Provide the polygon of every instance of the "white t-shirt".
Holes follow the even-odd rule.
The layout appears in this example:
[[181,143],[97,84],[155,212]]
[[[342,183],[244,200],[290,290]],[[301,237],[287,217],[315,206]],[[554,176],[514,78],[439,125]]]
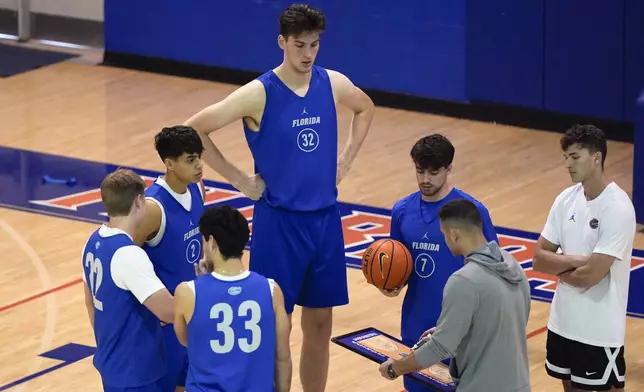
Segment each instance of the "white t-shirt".
[[564,190],[556,199],[552,207],[544,229],[541,235],[553,244],[559,245],[564,255],[587,255],[598,253],[616,257],[609,272],[599,283],[587,289],[575,287],[560,281],[551,305],[548,328],[566,338],[590,345],[605,347],[619,347],[624,345],[627,303],[633,242],[636,231],[635,210],[629,197],[616,183],[610,183],[597,198],[589,201],[585,198],[583,184],[577,184]]
[[[131,292],[141,304],[150,296],[165,287],[155,273],[154,268],[146,252],[141,248],[135,245],[118,248],[114,253],[111,262],[110,270],[112,279],[117,287]],[[111,228],[104,225],[99,228],[99,235],[102,237],[109,237],[118,234],[130,235],[119,229]],[[83,280],[86,281],[85,274],[82,274]]]

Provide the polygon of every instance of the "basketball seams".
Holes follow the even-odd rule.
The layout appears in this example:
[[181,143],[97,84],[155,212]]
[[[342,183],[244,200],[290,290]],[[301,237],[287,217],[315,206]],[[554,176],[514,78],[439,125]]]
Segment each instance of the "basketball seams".
[[394,251],[395,253],[395,243],[390,240],[386,240],[385,243],[391,243],[391,256],[389,260],[389,266],[386,277],[383,283],[383,288],[387,290],[387,283],[389,279],[391,274],[391,270],[393,265],[393,261],[395,260]]
[[[368,283],[382,290],[394,290],[399,289],[406,284],[413,270],[413,261],[410,253],[406,246],[400,242],[391,238],[385,238],[372,242],[363,255],[362,262],[363,273]],[[382,279],[375,279],[374,268],[379,268],[382,254],[387,255],[389,266],[385,267],[385,260],[382,258],[382,264],[383,270],[379,272]],[[395,278],[389,279],[392,273],[396,274]],[[388,282],[393,282],[392,287],[388,287]],[[379,266],[374,266],[377,258]],[[387,249],[387,244],[391,245],[391,249]],[[405,266],[399,266],[400,263],[405,263]],[[396,247],[401,248],[396,253]],[[401,251],[404,255],[400,255]]]
[[408,271],[413,264],[413,261],[411,261],[411,255],[408,251],[407,249],[403,248],[403,252],[405,255],[406,262],[405,265],[405,272],[404,277],[407,277],[406,281],[407,279],[408,281],[410,274],[411,276],[411,272],[410,270],[408,275]]
[[381,242],[372,254],[372,256],[370,259],[370,265],[369,267],[370,277],[372,284],[376,282],[374,281],[373,276],[373,266],[374,260],[380,248],[384,245],[385,241]]

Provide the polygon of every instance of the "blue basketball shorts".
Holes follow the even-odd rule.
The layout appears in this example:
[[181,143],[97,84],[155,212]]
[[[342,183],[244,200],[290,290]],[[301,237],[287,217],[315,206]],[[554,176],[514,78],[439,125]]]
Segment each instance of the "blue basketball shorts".
[[255,205],[252,221],[252,237],[250,249],[250,270],[276,281],[284,293],[285,307],[288,314],[292,313],[295,305],[311,308],[324,308],[349,304],[343,231],[340,213],[336,205],[312,212],[292,211],[270,206],[261,198]]
[[162,334],[167,367],[167,371],[162,379],[162,383],[167,391],[174,391],[175,387],[178,386],[185,387],[186,377],[187,379],[188,362],[187,348],[182,345],[178,340],[175,333],[173,324],[168,324],[162,327]]
[[170,391],[167,389],[164,390],[162,384],[162,380],[159,380],[153,383],[141,386],[135,387],[114,387],[103,385],[103,391],[106,392],[172,392],[175,390]]

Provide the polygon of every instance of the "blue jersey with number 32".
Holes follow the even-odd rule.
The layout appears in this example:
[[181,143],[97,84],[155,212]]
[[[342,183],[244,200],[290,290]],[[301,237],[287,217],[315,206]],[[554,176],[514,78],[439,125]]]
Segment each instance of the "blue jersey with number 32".
[[97,229],[89,239],[83,252],[83,273],[93,298],[94,306],[94,331],[97,347],[93,360],[95,366],[101,375],[104,384],[113,387],[135,387],[150,384],[161,378],[166,369],[159,319],[149,310],[130,292],[119,288],[112,279],[111,270],[112,257],[119,248],[130,246],[137,246],[127,234],[118,234],[102,237]]
[[304,97],[297,95],[279,79],[272,70],[257,78],[263,84],[266,94],[266,101],[258,132],[251,130],[244,124],[245,135],[255,162],[255,172],[260,173],[266,184],[266,188],[263,197],[269,205],[297,211],[313,211],[333,205],[337,197],[336,181],[337,165],[337,120],[336,109],[329,75],[324,68],[313,66],[309,88]]
[[189,391],[226,391],[269,392],[274,390],[276,344],[275,335],[276,334],[271,285],[268,279],[254,272],[246,271],[240,276],[231,278],[215,274],[203,275],[194,280],[195,302],[193,314],[187,326],[189,367],[185,388]]
[[193,183],[189,184],[188,188],[191,194],[191,207],[189,211],[182,205],[160,184],[154,182],[146,191],[146,197],[154,199],[162,205],[165,218],[165,227],[163,236],[160,242],[154,246],[145,243],[143,247],[154,266],[156,274],[172,295],[178,284],[184,281],[189,281],[195,278],[194,264],[199,262],[202,256],[202,236],[199,230],[199,220],[205,209],[199,184]]

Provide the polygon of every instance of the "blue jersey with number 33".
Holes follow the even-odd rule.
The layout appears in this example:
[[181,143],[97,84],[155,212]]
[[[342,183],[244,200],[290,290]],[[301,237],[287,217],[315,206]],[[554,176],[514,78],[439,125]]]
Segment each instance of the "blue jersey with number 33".
[[296,94],[280,80],[272,70],[262,75],[257,79],[263,84],[266,94],[266,101],[258,132],[251,130],[244,124],[245,135],[255,162],[255,172],[260,173],[267,186],[263,197],[269,205],[295,211],[313,211],[335,204],[337,196],[336,182],[337,164],[337,120],[336,109],[329,75],[324,68],[313,65],[309,89],[303,97]]
[[194,280],[195,302],[193,314],[187,326],[189,367],[185,388],[189,391],[228,391],[269,392],[274,390],[276,343],[275,317],[273,307],[271,282],[266,278],[253,272],[247,271],[236,277],[221,276],[215,273],[201,276]]

